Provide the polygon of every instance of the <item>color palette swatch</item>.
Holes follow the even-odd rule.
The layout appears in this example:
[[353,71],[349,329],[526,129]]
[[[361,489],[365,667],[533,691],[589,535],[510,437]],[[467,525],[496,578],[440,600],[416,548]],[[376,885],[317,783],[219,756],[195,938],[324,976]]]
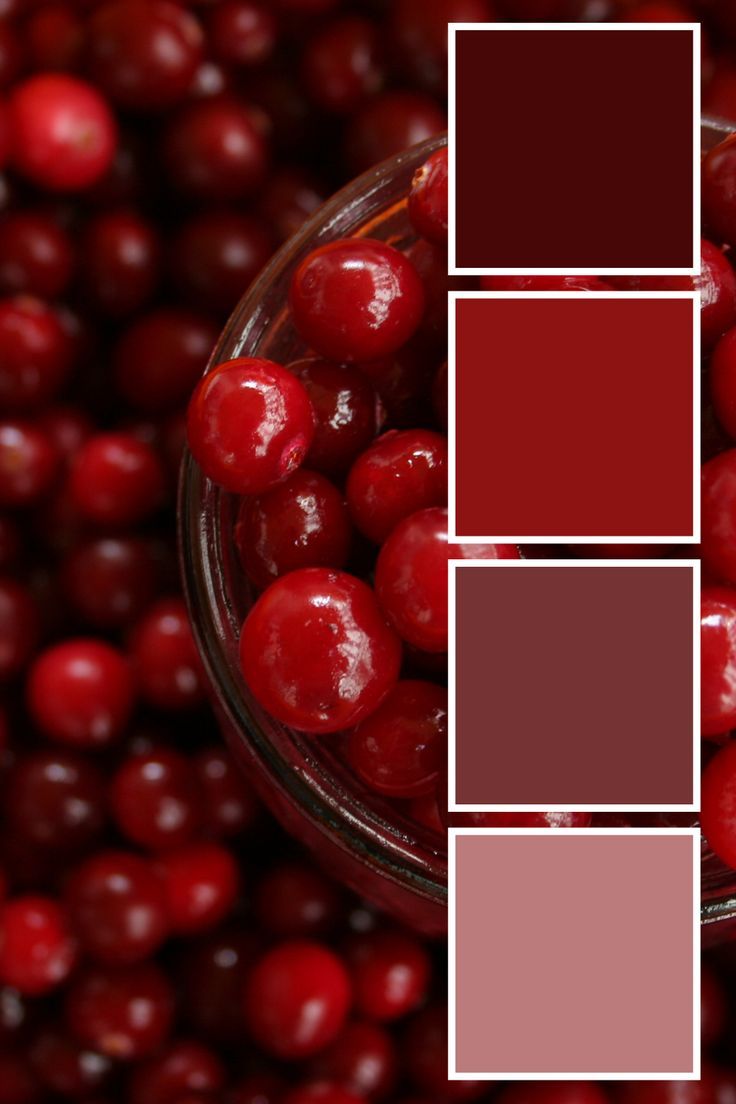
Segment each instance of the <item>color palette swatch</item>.
[[451,59],[450,168],[455,177],[451,200],[450,271],[469,272],[694,272],[697,264],[697,210],[698,136],[692,120],[699,118],[699,29],[697,25],[651,26],[611,24],[458,24],[450,39]]

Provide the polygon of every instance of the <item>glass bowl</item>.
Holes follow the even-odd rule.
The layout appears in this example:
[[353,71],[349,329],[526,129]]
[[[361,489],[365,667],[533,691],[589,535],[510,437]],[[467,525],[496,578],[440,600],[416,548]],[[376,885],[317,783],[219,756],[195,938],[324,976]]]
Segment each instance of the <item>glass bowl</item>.
[[[196,640],[202,655],[224,736],[267,805],[290,833],[307,845],[335,877],[416,929],[433,936],[446,931],[447,857],[444,840],[364,789],[326,741],[291,731],[268,716],[253,698],[241,677],[238,660],[238,638],[241,624],[255,596],[240,568],[232,536],[238,502],[206,480],[188,453],[184,457],[180,495],[180,546],[185,589]],[[305,355],[305,347],[294,331],[286,304],[291,273],[301,258],[317,246],[345,236],[373,237],[405,249],[416,240],[406,217],[406,196],[414,171],[446,140],[440,135],[397,156],[359,177],[329,200],[276,255],[247,292],[228,323],[211,358],[210,366],[238,356],[262,356],[285,364]],[[736,929],[736,875],[705,852],[702,873],[702,916],[704,941],[714,941]],[[703,120],[700,144],[705,151],[734,129],[720,120]]]

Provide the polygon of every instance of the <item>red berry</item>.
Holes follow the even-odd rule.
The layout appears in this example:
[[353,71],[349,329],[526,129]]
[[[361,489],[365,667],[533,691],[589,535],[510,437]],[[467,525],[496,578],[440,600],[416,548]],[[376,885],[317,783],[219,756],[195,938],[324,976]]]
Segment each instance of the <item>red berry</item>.
[[188,104],[170,123],[164,138],[163,155],[173,187],[190,197],[215,202],[241,201],[259,186],[266,172],[268,156],[263,136],[256,123],[254,113],[246,104],[230,97],[215,97]]
[[200,703],[204,696],[201,663],[194,641],[186,608],[181,598],[161,599],[151,606],[136,626],[131,638],[130,652],[142,698],[150,704],[160,709],[171,710],[187,709]]
[[157,869],[163,885],[169,920],[173,931],[178,934],[188,935],[205,931],[215,926],[226,917],[231,910],[237,896],[239,878],[237,865],[231,852],[219,844],[203,842],[187,844],[177,849],[168,851],[158,858]]
[[111,111],[96,89],[86,82],[61,74],[38,74],[15,86],[10,99],[11,123],[13,135],[12,161],[16,169],[35,184],[52,191],[73,191],[86,188],[100,179],[112,163],[117,139],[117,128]]
[[415,230],[419,235],[438,246],[446,246],[448,234],[448,160],[447,147],[442,147],[430,155],[426,162],[414,174],[408,200],[408,213]]
[[309,1073],[315,1080],[336,1083],[361,1098],[382,1099],[394,1088],[399,1064],[397,1049],[388,1031],[374,1023],[359,1021],[348,1022],[338,1037],[310,1063]]
[[424,307],[424,296],[421,281],[411,262],[391,245],[365,238],[347,238],[319,247],[305,257],[294,271],[290,293],[290,304],[295,326],[303,340],[321,355],[335,361],[364,362],[375,360],[396,352],[415,332],[421,320]]
[[0,682],[17,676],[25,667],[35,650],[40,632],[40,619],[38,607],[28,588],[10,578],[0,578]]
[[80,265],[81,286],[86,300],[94,310],[106,317],[115,318],[127,317],[144,307],[155,294],[159,280],[161,263],[161,244],[158,233],[151,223],[132,212],[121,211],[101,214],[87,223],[81,242]]
[[320,1080],[300,1085],[286,1092],[283,1098],[284,1104],[360,1104],[364,1100],[363,1096],[337,1083],[324,1080]]
[[369,445],[379,428],[382,418],[381,404],[373,387],[360,370],[346,365],[339,365],[317,358],[306,358],[291,363],[288,367],[303,383],[309,396],[315,416],[315,433],[306,461],[308,466],[329,475],[342,475],[361,451]]
[[314,431],[314,419],[308,396],[302,384],[287,370],[270,361],[256,358],[241,358],[218,365],[200,382],[190,402],[187,423],[188,443],[193,455],[208,477],[229,491],[242,494],[258,494],[286,479],[302,462],[310,446]]
[[112,1070],[112,1063],[107,1057],[80,1044],[68,1034],[64,1028],[52,1024],[42,1029],[31,1041],[28,1052],[33,1071],[45,1089],[64,1098],[80,1098],[89,1099],[91,1094],[106,1085]]
[[134,705],[134,688],[131,670],[125,658],[115,649],[102,641],[79,638],[51,646],[36,659],[30,670],[27,689],[28,708],[35,722],[47,737],[74,747],[94,749],[108,746],[122,735]]
[[283,483],[262,495],[244,499],[240,506],[235,532],[235,541],[242,566],[253,583],[263,589],[276,578],[298,568],[319,566],[339,568],[345,565],[350,549],[352,528],[343,496],[331,482],[317,473],[299,469]]
[[124,968],[89,968],[72,982],[66,997],[66,1018],[70,1028],[81,1042],[109,1057],[121,1060],[137,1060],[158,1050],[169,1033],[174,1011],[173,992],[164,972],[151,962]]
[[19,757],[8,774],[4,805],[4,813],[9,830],[18,838],[39,849],[58,854],[67,854],[88,846],[98,838],[105,821],[105,781],[97,768],[87,757],[60,749],[39,749]]
[[266,871],[258,885],[255,897],[255,908],[258,921],[269,934],[282,937],[304,937],[326,935],[334,929],[341,918],[343,909],[343,897],[337,886],[318,870],[301,861],[283,863]]
[[56,298],[66,290],[73,272],[74,254],[70,237],[52,217],[31,211],[16,211],[6,217],[0,227],[0,291],[5,294],[21,294],[48,299]]
[[159,573],[159,568],[152,545],[144,540],[132,537],[93,538],[75,545],[67,555],[61,567],[61,579],[68,598],[76,613],[92,626],[105,629],[126,626],[143,612],[154,596]]
[[183,296],[198,308],[226,314],[232,310],[269,259],[273,251],[272,235],[262,222],[249,215],[233,211],[213,210],[194,216],[182,225],[172,242],[169,256],[172,278]]
[[72,364],[73,346],[56,312],[40,300],[25,295],[0,300],[0,402],[6,410],[26,411],[35,409],[52,400],[65,383]]
[[729,742],[717,751],[703,772],[701,788],[701,827],[707,841],[714,852],[730,867],[736,867],[736,743]]
[[261,64],[272,54],[277,40],[277,25],[273,15],[266,5],[248,0],[221,0],[209,11],[208,38],[213,52],[219,60],[228,64],[248,66]]
[[381,93],[370,98],[350,119],[345,136],[345,155],[348,163],[354,173],[360,173],[404,150],[439,134],[446,128],[447,122],[445,115],[433,98],[410,91],[397,90]]
[[67,978],[76,962],[77,954],[76,942],[69,930],[67,916],[59,904],[50,898],[39,896],[25,896],[9,900],[0,907],[0,981],[17,989],[22,993],[31,996],[38,996],[55,988]]
[[165,477],[161,462],[152,448],[129,433],[109,432],[97,434],[84,444],[75,457],[71,472],[70,491],[74,505],[84,520],[102,526],[125,527],[134,525],[150,516],[161,505],[165,487]]
[[128,840],[146,849],[158,851],[187,843],[200,824],[203,816],[202,795],[195,770],[191,761],[179,753],[164,749],[131,756],[118,769],[113,778],[110,795],[112,812],[119,829]]
[[736,725],[736,591],[728,587],[714,586],[704,586],[701,593],[701,728],[703,736],[716,736],[727,732]]
[[736,449],[730,449],[712,458],[702,468],[701,491],[701,552],[704,566],[717,578],[730,582],[736,582]]
[[316,1053],[336,1038],[343,1026],[350,1004],[350,982],[344,966],[335,954],[319,943],[297,940],[282,944],[264,954],[252,969],[246,984],[244,999],[244,1009],[247,1027],[256,1042],[268,1052],[282,1059],[301,1059]]
[[169,923],[165,893],[158,875],[146,860],[134,854],[123,851],[100,851],[75,869],[66,886],[65,898],[72,927],[79,938],[85,953],[98,962],[109,965],[128,965],[146,958],[153,954],[168,935]]
[[230,838],[240,834],[252,825],[258,814],[259,807],[255,797],[244,777],[243,772],[223,747],[204,748],[194,758],[194,766],[204,797],[203,801],[207,831],[218,838]]
[[397,680],[402,651],[396,635],[386,626],[371,590],[364,583],[349,574],[322,568],[308,568],[292,572],[272,583],[249,612],[241,631],[240,658],[244,679],[260,704],[279,720],[305,732],[324,733],[337,731],[359,722],[377,707]]
[[133,1073],[127,1097],[129,1104],[181,1104],[191,1099],[203,1101],[217,1099],[225,1085],[225,1069],[215,1052],[193,1040],[178,1040],[171,1043],[161,1052],[137,1066]]
[[2,420],[0,424],[0,506],[11,507],[24,507],[33,505],[51,489],[58,471],[59,455],[48,435],[28,422]]
[[381,929],[356,937],[348,945],[347,954],[357,1010],[371,1020],[391,1021],[405,1015],[421,1004],[426,995],[431,969],[429,956],[417,938],[398,930]]
[[361,17],[348,15],[328,23],[311,38],[307,44],[302,59],[302,73],[305,86],[311,99],[324,110],[349,115],[369,97],[380,91],[385,77],[381,56],[379,31],[374,23]]
[[360,778],[374,791],[397,798],[410,798],[433,792],[436,787],[441,760],[446,753],[447,739],[447,692],[441,687],[421,680],[405,680],[399,682],[376,710],[351,733],[347,749],[347,759]]

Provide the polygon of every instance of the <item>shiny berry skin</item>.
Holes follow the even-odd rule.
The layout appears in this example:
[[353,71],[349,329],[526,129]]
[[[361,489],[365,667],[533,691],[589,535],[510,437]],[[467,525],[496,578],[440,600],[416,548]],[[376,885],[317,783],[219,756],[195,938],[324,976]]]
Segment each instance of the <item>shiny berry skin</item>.
[[22,295],[0,300],[0,403],[5,411],[27,411],[34,410],[52,400],[66,382],[72,364],[73,348],[57,313],[45,303],[31,296]]
[[13,508],[32,506],[51,489],[58,470],[58,454],[48,435],[31,422],[12,421],[1,421],[0,426],[0,506]]
[[257,919],[264,930],[277,937],[314,937],[328,934],[333,931],[342,917],[344,905],[343,897],[339,887],[318,870],[301,861],[285,862],[266,871],[258,884],[254,902]]
[[379,35],[376,25],[369,19],[348,15],[329,22],[312,37],[307,44],[302,59],[302,71],[303,81],[310,98],[325,111],[348,115],[368,98],[380,90],[384,82]]
[[713,239],[733,246],[736,242],[736,216],[734,212],[736,204],[736,137],[732,134],[707,152],[701,166],[701,192],[703,220]]
[[74,545],[61,565],[61,578],[70,604],[81,618],[91,626],[103,629],[125,627],[143,612],[154,596],[159,576],[159,568],[152,545],[138,537],[96,537]]
[[376,594],[390,622],[404,640],[415,647],[428,652],[443,652],[447,650],[448,626],[447,563],[449,559],[479,559],[520,558],[515,545],[456,545],[447,543],[447,512],[445,508],[435,507],[413,513],[397,525],[382,547],[377,560],[375,578]]
[[649,287],[666,290],[694,290],[700,293],[701,347],[705,353],[710,351],[724,333],[736,323],[736,275],[724,252],[713,243],[703,238],[701,242],[701,273],[695,276],[647,277],[627,278],[628,286],[635,290]]
[[376,360],[396,352],[415,332],[422,318],[424,307],[424,294],[421,281],[411,262],[392,246],[370,239],[346,238],[318,247],[299,263],[293,275],[289,298],[294,324],[302,339],[320,355],[335,361],[364,362]]
[[417,938],[400,930],[379,929],[372,932],[355,936],[347,945],[347,956],[354,993],[356,1010],[370,1020],[388,1022],[404,1016],[422,1003],[427,993],[432,965],[427,952]]
[[234,905],[238,890],[239,880],[238,868],[232,853],[220,844],[207,842],[194,842],[166,852],[158,858],[156,868],[163,888],[168,916],[173,932],[180,935],[191,935],[213,928],[228,915]]
[[736,866],[736,744],[730,741],[717,751],[704,770],[701,785],[701,828],[708,843],[714,852],[730,867]]
[[89,23],[87,52],[88,70],[95,83],[119,106],[141,110],[158,110],[170,107],[184,99],[191,86],[203,53],[203,36],[198,20],[182,5],[164,0],[111,0],[97,7]]
[[447,738],[447,692],[440,686],[421,680],[404,680],[399,682],[374,712],[350,734],[346,755],[354,771],[373,791],[397,798],[410,798],[433,792],[436,786],[442,757],[446,754]]
[[112,1071],[112,1063],[108,1058],[79,1044],[63,1027],[54,1024],[41,1029],[33,1038],[28,1048],[28,1054],[34,1074],[48,1092],[67,1098],[90,1098],[90,1094],[105,1086]]
[[0,683],[18,675],[25,667],[35,650],[40,633],[40,615],[38,606],[29,589],[12,578],[0,576]]
[[125,399],[143,413],[159,414],[175,408],[187,400],[193,388],[203,373],[218,336],[218,327],[206,316],[174,307],[159,307],[137,319],[121,334],[114,351],[115,384]]
[[155,226],[131,211],[105,212],[87,222],[81,242],[80,263],[80,281],[85,300],[93,310],[108,318],[116,319],[128,317],[144,307],[155,294],[159,281],[161,262],[161,243]]
[[249,828],[257,818],[259,807],[257,801],[238,766],[223,747],[202,748],[193,759],[194,766],[203,795],[205,826],[208,834],[217,838],[228,839],[239,835]]
[[190,760],[175,751],[162,748],[158,750],[132,756],[120,766],[113,777],[110,795],[112,813],[121,832],[130,841],[148,850],[159,851],[187,843],[199,826],[203,816],[202,795],[196,773]]
[[315,733],[332,733],[358,723],[374,710],[396,682],[401,660],[401,647],[398,639],[384,621],[372,591],[365,583],[346,573],[323,568],[307,568],[289,573],[272,583],[251,609],[242,628],[240,642],[240,662],[245,681],[258,702],[277,719],[300,730]]
[[165,477],[161,462],[152,447],[128,433],[118,432],[97,433],[85,443],[75,457],[70,476],[70,494],[74,505],[83,519],[95,525],[126,528],[143,521],[158,509],[164,499]]
[[701,593],[701,731],[704,736],[717,736],[736,726],[736,590],[721,586],[703,586]]
[[360,173],[415,144],[422,142],[438,134],[446,128],[447,122],[445,115],[432,98],[410,91],[397,90],[374,95],[352,116],[348,124],[345,137],[345,157],[354,174]]
[[330,475],[342,475],[361,451],[369,445],[378,430],[382,417],[382,409],[374,388],[359,369],[344,365],[337,365],[319,358],[305,358],[291,363],[288,367],[303,383],[309,396],[315,416],[315,433],[305,462],[307,466]]
[[38,749],[19,757],[8,773],[4,805],[5,820],[13,835],[36,848],[56,854],[72,853],[88,846],[98,839],[105,822],[105,785],[103,775],[87,757],[62,749]]
[[70,931],[65,910],[55,901],[44,896],[28,895],[6,901],[0,908],[0,981],[17,989],[26,996],[38,996],[50,991],[66,980],[77,960],[77,944]]
[[227,64],[248,66],[261,64],[271,55],[276,44],[278,29],[273,15],[267,5],[249,0],[221,0],[209,10],[207,27],[209,44],[217,59]]
[[254,1039],[267,1052],[283,1060],[303,1059],[317,1052],[334,1040],[343,1026],[351,1001],[350,981],[342,961],[330,950],[318,943],[304,940],[283,943],[264,954],[253,967],[246,982],[243,1007],[247,1026]]
[[251,582],[263,589],[276,578],[294,569],[319,566],[340,568],[345,565],[350,549],[352,528],[343,496],[330,481],[318,473],[300,469],[292,474],[286,481],[261,495],[242,499],[235,530],[235,543],[241,563]]
[[127,1097],[129,1104],[169,1104],[175,1102],[189,1101],[191,1092],[193,1100],[217,1099],[224,1088],[226,1075],[222,1064],[214,1051],[193,1040],[176,1040],[168,1045],[164,1050],[138,1066],[133,1073]]
[[[616,285],[616,278],[612,277],[609,284],[596,276],[572,275],[561,276],[545,275],[514,275],[509,276],[480,276],[480,288],[488,290],[510,290],[514,291],[539,290],[602,291]],[[628,285],[627,278],[621,278],[622,285],[625,289]]]
[[348,476],[346,491],[351,516],[362,533],[376,543],[382,543],[401,520],[420,509],[445,505],[447,501],[447,439],[431,430],[417,429],[388,432],[380,437],[356,460]]
[[91,967],[73,980],[67,992],[65,1008],[66,1020],[74,1035],[84,1044],[111,1058],[122,1060],[137,1060],[153,1053],[163,1044],[170,1030],[174,1009],[174,996],[166,976],[159,967],[151,963],[140,963],[132,966],[115,968]]
[[736,449],[730,449],[712,458],[702,468],[701,491],[701,551],[704,567],[719,579],[730,582],[736,582]]
[[182,225],[170,246],[169,259],[172,278],[182,295],[196,307],[224,315],[232,310],[271,256],[274,244],[269,230],[255,217],[234,211],[214,210],[193,216]]
[[65,887],[65,900],[71,926],[80,941],[85,954],[97,962],[112,966],[129,965],[149,957],[157,950],[169,933],[168,908],[164,888],[156,872],[148,861],[133,853],[117,850],[101,850],[84,862],[73,871]]
[[335,1083],[362,1098],[383,1098],[394,1088],[399,1064],[397,1049],[388,1031],[374,1023],[361,1020],[349,1022],[333,1043],[319,1054],[310,1062],[309,1073],[315,1080]]
[[[244,931],[242,923],[219,928],[215,933],[200,939],[187,941],[181,964],[180,980],[182,995],[182,1009],[188,1026],[201,1038],[220,1044],[242,1044],[244,1033],[242,1009],[243,991],[246,979],[260,947],[259,940],[252,931]],[[263,1104],[262,1100],[252,1103]]]
[[121,653],[106,643],[92,639],[80,638],[67,640],[49,647],[36,658],[30,670],[27,687],[27,704],[33,719],[45,736],[68,746],[93,750],[105,747],[114,742],[122,735],[134,705],[135,690],[130,666]]
[[148,704],[163,710],[182,710],[198,705],[204,697],[201,663],[194,641],[185,605],[180,598],[162,599],[150,606],[133,631],[130,642],[130,654],[141,696]]
[[408,200],[408,214],[414,228],[421,237],[440,247],[446,246],[448,235],[448,158],[447,147],[442,147],[430,155],[426,162],[414,174]]
[[71,279],[74,265],[74,251],[70,237],[53,218],[43,213],[28,211],[16,211],[4,218],[0,226],[0,293],[5,294],[19,294],[37,296],[43,299],[54,299],[65,291]]
[[66,75],[49,73],[32,76],[14,88],[10,98],[10,118],[13,135],[11,161],[18,172],[42,189],[64,192],[85,189],[100,179],[112,163],[117,141],[117,127],[113,116],[106,102],[91,84]]
[[264,140],[249,106],[231,97],[216,97],[189,103],[171,122],[164,136],[163,156],[173,187],[191,198],[219,202],[240,201],[255,190],[261,183],[267,168],[268,154]]
[[314,431],[313,411],[304,386],[287,370],[271,361],[255,358],[240,358],[218,365],[201,380],[189,404],[187,420],[187,434],[190,450],[208,478],[225,489],[237,494],[260,494],[284,480],[300,465],[309,449]]

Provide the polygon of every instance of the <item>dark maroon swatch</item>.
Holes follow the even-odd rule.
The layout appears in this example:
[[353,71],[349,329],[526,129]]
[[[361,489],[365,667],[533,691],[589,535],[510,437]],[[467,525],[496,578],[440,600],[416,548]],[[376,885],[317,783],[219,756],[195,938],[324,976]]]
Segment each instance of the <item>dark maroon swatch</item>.
[[462,804],[622,805],[689,804],[693,802],[693,569],[687,566],[527,566],[467,566],[456,569],[456,801]]
[[466,30],[456,32],[456,265],[461,268],[572,268],[584,272],[593,268],[693,267],[693,32],[689,30],[603,30],[591,27],[584,30]]

